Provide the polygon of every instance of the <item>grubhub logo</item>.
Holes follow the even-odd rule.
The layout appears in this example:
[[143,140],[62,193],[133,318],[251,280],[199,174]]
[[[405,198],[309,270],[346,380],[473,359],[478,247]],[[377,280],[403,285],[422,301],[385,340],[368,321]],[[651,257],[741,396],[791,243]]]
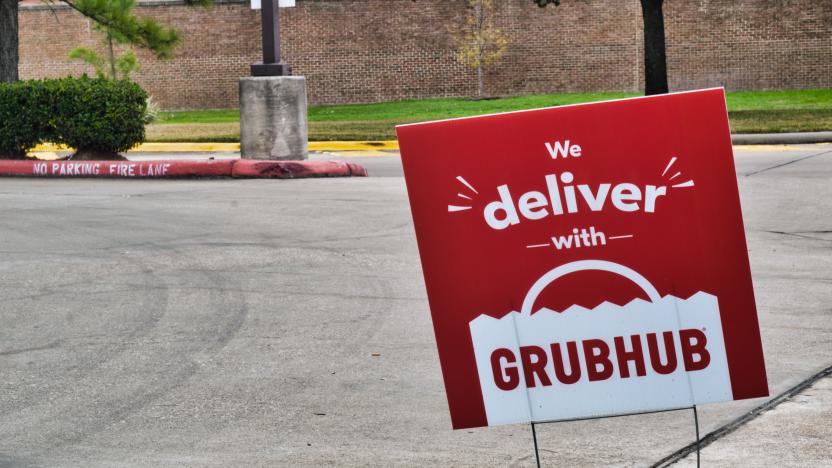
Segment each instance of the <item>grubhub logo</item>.
[[[530,287],[520,312],[512,311],[498,319],[484,313],[469,323],[481,388],[489,425],[566,419],[591,414],[619,414],[659,408],[668,409],[731,399],[732,394],[718,301],[714,295],[699,292],[684,300],[670,295],[661,296],[648,280],[634,270],[616,263],[600,260],[581,260],[562,265],[546,273]],[[622,306],[605,302],[591,309],[574,305],[562,311],[554,311],[543,307],[532,313],[538,295],[560,277],[588,270],[608,271],[633,282],[645,292],[650,300],[636,299]]]

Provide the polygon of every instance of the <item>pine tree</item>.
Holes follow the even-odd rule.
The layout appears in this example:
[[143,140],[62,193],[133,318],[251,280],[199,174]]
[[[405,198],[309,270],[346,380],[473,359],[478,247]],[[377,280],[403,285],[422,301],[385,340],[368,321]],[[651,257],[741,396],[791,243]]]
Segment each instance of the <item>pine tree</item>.
[[174,48],[180,40],[178,32],[171,28],[165,28],[149,18],[139,18],[134,15],[133,10],[136,4],[135,0],[75,0],[74,7],[96,20],[95,29],[102,33],[105,47],[105,57],[101,57],[95,50],[83,47],[76,48],[70,52],[70,58],[77,59],[92,65],[98,75],[113,78],[128,78],[130,73],[138,68],[138,62],[132,50],[128,50],[118,57],[115,52],[114,44],[122,44],[151,50],[158,59],[170,58]]
[[[170,58],[181,37],[175,29],[162,25],[152,19],[136,16],[134,12],[135,0],[43,0],[49,4],[64,4],[93,21],[97,29],[103,33],[107,51],[107,58],[101,58],[96,52],[89,49],[75,49],[72,55],[93,65],[101,75],[116,77],[119,71],[123,74],[136,69],[135,55],[130,52],[116,58],[113,44],[122,44],[149,50],[158,58]],[[0,0],[0,81],[16,81],[18,77],[18,66],[19,28],[17,20],[18,0]],[[190,5],[209,6],[213,0],[185,0]]]

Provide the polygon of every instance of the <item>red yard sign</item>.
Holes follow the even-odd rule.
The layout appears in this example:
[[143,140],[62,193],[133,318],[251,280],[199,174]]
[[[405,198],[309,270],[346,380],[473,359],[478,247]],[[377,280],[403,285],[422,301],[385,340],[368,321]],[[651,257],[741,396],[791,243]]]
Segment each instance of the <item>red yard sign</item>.
[[397,131],[442,369],[454,428],[525,422],[538,422],[686,407],[702,403],[767,396],[768,390],[745,240],[723,90],[709,90],[400,126]]

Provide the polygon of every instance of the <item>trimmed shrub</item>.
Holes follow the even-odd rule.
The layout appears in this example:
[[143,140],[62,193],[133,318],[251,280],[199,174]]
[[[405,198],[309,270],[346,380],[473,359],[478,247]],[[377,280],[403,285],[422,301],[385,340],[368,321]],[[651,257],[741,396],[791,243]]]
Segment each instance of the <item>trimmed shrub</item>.
[[82,77],[45,80],[34,80],[0,85],[0,155],[23,157],[25,153],[40,142],[48,141],[69,146],[77,150],[76,155],[94,155],[116,158],[118,152],[125,151],[144,140],[144,123],[147,95],[137,84],[124,80]]
[[127,80],[93,79],[84,76],[80,78],[67,78],[55,81],[58,86],[55,102],[57,118],[55,125],[56,142],[65,144],[76,149],[78,153],[114,154],[126,150],[143,141],[145,136],[144,118],[146,107],[147,94],[136,84]]
[[0,158],[22,159],[29,150],[46,139],[50,139],[55,136],[49,131],[50,110],[52,106],[51,100],[54,95],[49,92],[46,83],[41,81],[23,81],[12,83],[0,83]]

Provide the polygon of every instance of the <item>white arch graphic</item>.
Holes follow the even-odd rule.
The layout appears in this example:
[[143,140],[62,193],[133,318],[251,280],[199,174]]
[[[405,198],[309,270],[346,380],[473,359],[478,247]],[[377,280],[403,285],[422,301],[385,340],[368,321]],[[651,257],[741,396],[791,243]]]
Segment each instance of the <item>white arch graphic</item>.
[[533,306],[541,292],[550,284],[559,278],[574,272],[593,270],[605,271],[621,275],[638,285],[648,296],[653,303],[658,302],[661,298],[658,292],[652,284],[643,276],[637,272],[627,267],[613,262],[601,260],[581,260],[562,265],[555,268],[546,273],[532,285],[525,298],[521,310],[521,314],[527,316],[531,315]]

